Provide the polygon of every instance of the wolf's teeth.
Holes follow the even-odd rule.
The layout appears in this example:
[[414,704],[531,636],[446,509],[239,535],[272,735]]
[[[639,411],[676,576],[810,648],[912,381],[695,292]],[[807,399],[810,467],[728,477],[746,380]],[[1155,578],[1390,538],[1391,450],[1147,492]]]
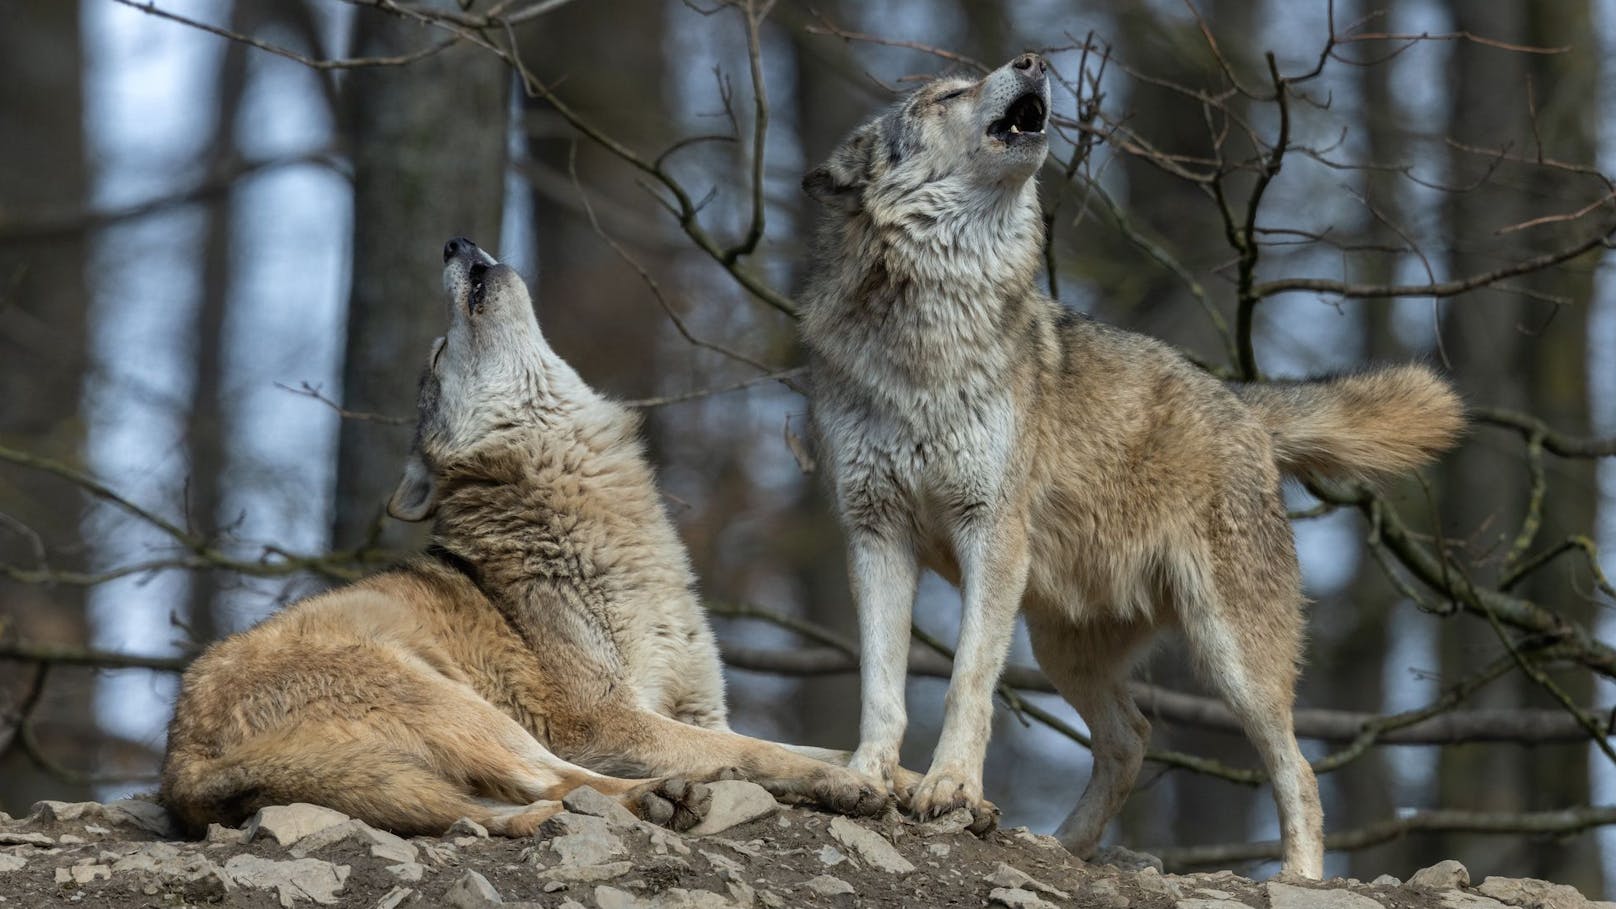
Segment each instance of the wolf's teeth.
[[1022,131],[1014,124],[1012,124],[1009,131],[1013,134],[1018,134]]

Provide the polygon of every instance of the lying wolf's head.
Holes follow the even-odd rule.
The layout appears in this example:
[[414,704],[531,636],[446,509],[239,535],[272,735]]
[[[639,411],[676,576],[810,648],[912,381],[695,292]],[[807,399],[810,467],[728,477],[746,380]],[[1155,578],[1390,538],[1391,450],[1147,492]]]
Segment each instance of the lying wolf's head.
[[443,280],[449,324],[448,333],[433,343],[420,383],[416,434],[403,479],[387,505],[389,513],[400,520],[419,521],[431,516],[436,506],[438,472],[508,434],[537,426],[547,417],[580,403],[592,393],[548,345],[539,328],[527,287],[519,275],[465,238],[454,238],[445,245]]
[[1036,171],[1047,154],[1046,126],[1049,108],[1047,65],[1037,54],[1024,54],[977,81],[948,76],[927,84],[881,116],[858,128],[834,151],[828,161],[805,176],[802,187],[818,200],[850,212],[882,209],[901,204],[923,187],[957,196],[985,192],[998,194],[1018,192]]

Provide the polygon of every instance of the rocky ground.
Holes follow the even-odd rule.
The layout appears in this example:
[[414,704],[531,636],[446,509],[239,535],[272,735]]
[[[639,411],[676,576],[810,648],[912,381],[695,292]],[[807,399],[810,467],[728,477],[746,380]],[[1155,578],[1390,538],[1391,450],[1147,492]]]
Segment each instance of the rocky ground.
[[586,909],[726,909],[733,907],[960,907],[1140,909],[1499,909],[1616,909],[1614,903],[1590,903],[1570,887],[1529,880],[1489,878],[1473,886],[1463,866],[1449,861],[1417,873],[1405,884],[1387,876],[1370,883],[1338,880],[1317,884],[1259,883],[1225,872],[1179,876],[1084,865],[1049,838],[1010,828],[979,838],[962,830],[968,816],[918,824],[897,817],[857,821],[779,805],[751,783],[715,782],[712,807],[704,823],[683,835],[645,824],[593,790],[581,790],[533,840],[490,839],[477,824],[462,820],[443,837],[403,839],[321,807],[298,805],[265,809],[238,830],[214,826],[203,841],[176,840],[165,812],[151,802],[41,803],[23,820],[0,814],[0,906],[238,907],[318,905],[476,909],[497,905]]

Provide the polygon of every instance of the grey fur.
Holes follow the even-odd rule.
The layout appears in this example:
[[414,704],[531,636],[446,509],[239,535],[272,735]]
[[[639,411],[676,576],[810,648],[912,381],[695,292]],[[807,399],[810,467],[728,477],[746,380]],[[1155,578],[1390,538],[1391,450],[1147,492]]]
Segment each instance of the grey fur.
[[[826,205],[802,302],[804,338],[811,352],[814,427],[849,542],[849,566],[862,629],[862,742],[850,766],[893,783],[918,814],[934,815],[962,805],[991,817],[980,783],[993,695],[1018,609],[1025,611],[1038,661],[1094,733],[1094,769],[1087,790],[1057,834],[1076,853],[1088,855],[1132,788],[1149,728],[1127,691],[1126,675],[1156,629],[1183,630],[1202,667],[1243,722],[1274,778],[1288,872],[1314,878],[1322,873],[1322,820],[1313,773],[1295,745],[1290,714],[1302,635],[1300,577],[1280,490],[1281,468],[1358,473],[1408,469],[1449,445],[1463,421],[1457,400],[1441,380],[1418,366],[1240,396],[1157,341],[1068,313],[1038,289],[1043,234],[1033,175],[1047,152],[1042,131],[994,132],[1023,94],[1049,99],[1042,61],[1025,54],[979,81],[939,79],[858,129],[803,184]],[[915,583],[922,563],[961,587],[965,612],[941,737],[929,773],[910,791],[893,776],[905,723],[903,677]]]

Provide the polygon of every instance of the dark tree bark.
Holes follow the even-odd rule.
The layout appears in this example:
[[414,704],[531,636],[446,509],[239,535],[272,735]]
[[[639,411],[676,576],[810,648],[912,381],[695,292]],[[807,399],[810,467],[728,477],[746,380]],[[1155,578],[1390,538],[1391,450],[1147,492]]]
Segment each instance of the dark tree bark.
[[[1521,283],[1531,290],[1565,296],[1577,303],[1561,307],[1492,289],[1466,295],[1450,303],[1442,323],[1443,341],[1461,389],[1471,402],[1534,413],[1553,425],[1581,431],[1588,426],[1586,319],[1591,274],[1562,269],[1531,276]],[[1596,61],[1588,54],[1535,57],[1462,42],[1454,47],[1449,84],[1455,97],[1447,133],[1464,144],[1530,157],[1536,152],[1528,91],[1539,109],[1535,130],[1553,159],[1592,161],[1593,139],[1586,122],[1567,113],[1571,99],[1590,95],[1597,84]],[[1587,749],[1446,749],[1438,776],[1438,802],[1444,806],[1511,812],[1588,803]],[[1448,532],[1489,577],[1503,569],[1527,509],[1529,485],[1520,447],[1466,445],[1447,461],[1443,498]],[[1523,241],[1548,247],[1567,236],[1550,228],[1501,240],[1495,229],[1563,207],[1560,197],[1568,184],[1563,174],[1505,162],[1488,188],[1450,195],[1445,217],[1451,244],[1450,271],[1458,275],[1496,267],[1498,254],[1518,255]],[[1513,838],[1432,837],[1420,843],[1421,858],[1457,856],[1490,872],[1554,879],[1596,894],[1603,884],[1594,837],[1539,845]],[[1592,29],[1587,9],[1573,5],[1529,6],[1451,2],[1449,6],[1456,28],[1508,42],[1578,44]],[[1553,484],[1560,489],[1544,514],[1543,542],[1593,527],[1592,463],[1554,463]],[[1503,646],[1485,622],[1450,621],[1442,625],[1443,676],[1455,677]],[[1563,576],[1550,572],[1521,588],[1536,600],[1579,622],[1592,620],[1592,605],[1571,593]],[[1528,679],[1518,676],[1482,691],[1474,706],[1553,705]],[[1492,156],[1453,150],[1448,181],[1467,185],[1488,169]],[[1591,681],[1582,673],[1560,681],[1579,702],[1588,702]]]
[[[189,466],[186,503],[194,528],[212,538],[231,519],[221,513],[227,427],[224,423],[224,326],[230,306],[234,244],[234,187],[229,187],[204,204],[205,223],[201,259],[201,296],[194,341],[196,373],[186,430]],[[247,77],[247,47],[237,42],[226,42],[214,81],[214,122],[206,153],[206,169],[212,173],[223,172],[240,156],[235,130]],[[191,576],[185,621],[193,641],[203,644],[219,637],[219,625],[215,610],[220,578],[212,572],[197,572]],[[257,18],[253,0],[239,0],[232,7],[231,29],[250,33]]]
[[[343,399],[348,410],[413,418],[416,380],[432,339],[445,329],[440,299],[441,247],[448,238],[463,234],[489,249],[498,249],[505,189],[511,74],[498,57],[464,44],[403,67],[379,67],[354,70],[344,99],[354,168],[353,263],[343,373]],[[379,524],[385,499],[397,481],[411,429],[345,419],[341,429],[333,537],[335,547],[357,546],[376,530],[390,525],[389,538],[406,535],[394,525]],[[357,17],[354,53],[365,56],[395,55],[419,48],[438,34],[400,18],[361,10]],[[432,4],[458,11],[452,0]]]
[[[87,363],[86,321],[89,293],[85,272],[89,246],[82,232],[0,243],[0,442],[22,446],[34,453],[72,463],[81,462],[84,432],[79,405]],[[0,209],[20,213],[81,208],[89,204],[85,140],[79,4],[65,0],[31,0],[7,6],[6,25],[0,29],[0,192]],[[76,490],[58,483],[0,482],[0,513],[35,530],[60,562],[83,558],[78,528],[86,503]],[[74,644],[86,641],[87,626],[81,589],[28,587],[0,581],[0,614],[10,621],[3,633],[42,642]],[[56,673],[34,718],[44,743],[55,750],[92,740],[94,682],[85,673]],[[89,789],[45,776],[14,748],[0,759],[0,810],[21,811],[44,790],[63,798],[88,797]],[[32,677],[34,667],[0,664],[0,729],[7,726]],[[8,563],[33,565],[33,545],[9,526],[0,532],[0,553]],[[64,762],[83,767],[94,758],[90,747],[56,751]]]

